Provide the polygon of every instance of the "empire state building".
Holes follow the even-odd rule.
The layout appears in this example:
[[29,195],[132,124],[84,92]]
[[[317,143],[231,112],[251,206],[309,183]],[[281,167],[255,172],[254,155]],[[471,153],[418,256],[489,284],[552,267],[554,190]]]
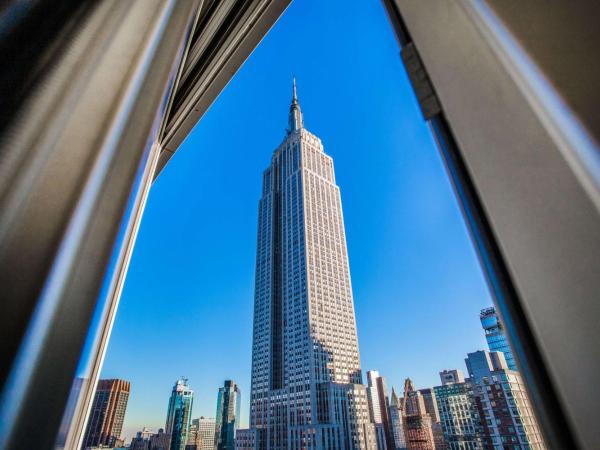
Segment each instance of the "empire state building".
[[287,135],[272,155],[271,164],[263,173],[262,196],[259,203],[254,314],[250,417],[250,430],[239,430],[240,448],[267,449],[368,449],[376,447],[374,429],[369,420],[366,389],[362,382],[354,308],[340,192],[336,182],[332,158],[325,153],[320,139],[305,129],[294,80],[293,96],[290,108]]

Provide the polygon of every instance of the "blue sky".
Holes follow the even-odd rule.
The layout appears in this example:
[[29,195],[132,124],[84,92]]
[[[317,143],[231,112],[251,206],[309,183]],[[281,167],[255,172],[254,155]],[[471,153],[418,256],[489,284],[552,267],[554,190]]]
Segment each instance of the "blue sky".
[[465,353],[486,347],[478,316],[479,309],[492,303],[448,179],[426,123],[422,119],[399,58],[399,51],[380,1],[364,2],[296,0],[228,85],[155,182],[145,212],[101,376],[129,379],[133,385],[124,427],[127,438],[143,426],[163,427],[172,384],[184,374],[195,391],[193,416],[215,416],[217,389],[227,377],[236,380],[242,387],[242,422],[247,424],[257,212],[262,173],[283,137],[291,95],[291,78],[295,74],[306,127],[322,139],[326,152],[334,158],[336,175],[342,194],[363,371],[376,369],[398,388],[409,375],[419,388],[437,384],[440,369],[463,368]]

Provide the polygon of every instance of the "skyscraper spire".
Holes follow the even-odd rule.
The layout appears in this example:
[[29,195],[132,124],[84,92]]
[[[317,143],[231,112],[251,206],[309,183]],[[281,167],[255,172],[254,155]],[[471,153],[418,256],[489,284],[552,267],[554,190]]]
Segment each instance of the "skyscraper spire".
[[293,77],[293,101],[297,102],[297,94],[296,81],[295,77]]
[[292,102],[290,106],[289,114],[288,127],[288,134],[300,129],[303,128],[303,119],[301,109],[298,101],[297,94],[296,81],[294,76],[293,81],[293,95]]

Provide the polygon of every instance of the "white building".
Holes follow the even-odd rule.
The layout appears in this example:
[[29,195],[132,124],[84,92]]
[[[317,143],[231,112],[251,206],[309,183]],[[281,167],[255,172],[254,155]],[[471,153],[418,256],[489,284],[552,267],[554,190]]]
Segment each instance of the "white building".
[[188,444],[194,444],[197,448],[194,450],[214,450],[215,444],[216,423],[215,418],[207,418],[202,416],[199,418],[193,420],[190,429],[194,428],[195,432],[192,440],[188,440]]
[[259,205],[259,220],[257,246],[251,391],[250,429],[256,429],[257,449],[311,448],[318,449],[365,449],[374,442],[374,428],[369,419],[366,388],[362,383],[354,309],[340,193],[336,184],[332,158],[325,153],[320,139],[305,129],[294,83],[294,93],[290,110],[287,136],[273,154],[271,164],[264,172],[262,196]]

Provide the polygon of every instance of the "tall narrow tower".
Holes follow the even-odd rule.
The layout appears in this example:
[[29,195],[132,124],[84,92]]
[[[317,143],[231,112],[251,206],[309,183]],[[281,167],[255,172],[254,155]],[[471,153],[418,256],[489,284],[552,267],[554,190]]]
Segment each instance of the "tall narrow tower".
[[289,112],[287,135],[273,154],[270,165],[263,174],[262,198],[259,203],[253,341],[250,423],[259,449],[359,449],[374,448],[374,429],[369,419],[366,390],[362,382],[355,318],[340,192],[336,184],[332,158],[325,153],[320,139],[305,129],[294,80],[293,96]]
[[170,450],[184,450],[186,446],[191,419],[193,403],[193,391],[189,387],[186,378],[181,378],[174,384],[169,401],[166,424],[166,433],[171,435],[171,441]]
[[83,440],[82,449],[99,446],[113,446],[121,435],[124,418],[130,391],[130,384],[128,381],[116,379],[101,379],[98,383],[91,409],[85,435]]
[[226,380],[223,387],[219,388],[217,403],[215,438],[215,444],[216,450],[235,450],[235,433],[239,427],[240,419],[241,392],[237,384],[231,380]]

